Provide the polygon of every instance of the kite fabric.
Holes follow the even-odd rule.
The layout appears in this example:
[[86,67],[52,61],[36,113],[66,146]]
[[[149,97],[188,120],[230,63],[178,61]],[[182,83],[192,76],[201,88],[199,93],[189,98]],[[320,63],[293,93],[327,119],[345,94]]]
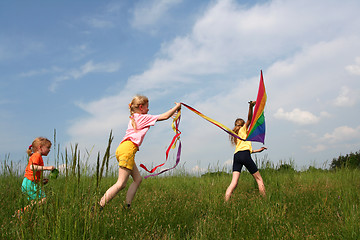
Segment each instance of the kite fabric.
[[267,98],[267,97],[264,84],[262,70],[261,72],[260,81],[258,93],[256,101],[255,109],[253,115],[251,123],[249,128],[248,135],[246,139],[248,141],[253,141],[260,142],[264,144],[265,138],[265,123],[264,110]]

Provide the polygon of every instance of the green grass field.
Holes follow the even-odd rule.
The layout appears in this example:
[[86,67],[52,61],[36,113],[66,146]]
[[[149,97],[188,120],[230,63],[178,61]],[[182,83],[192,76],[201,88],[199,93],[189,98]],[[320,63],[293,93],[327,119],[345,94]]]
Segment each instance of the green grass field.
[[116,175],[103,177],[97,189],[97,177],[78,174],[62,176],[55,180],[51,180],[44,188],[48,198],[47,204],[33,207],[30,211],[22,215],[21,220],[12,216],[16,210],[25,205],[26,201],[20,191],[22,178],[4,166],[0,178],[1,210],[0,215],[1,239],[204,239],[359,239],[360,235],[360,171],[344,169],[336,171],[323,171],[319,170],[299,172],[291,171],[279,171],[269,168],[261,170],[267,191],[267,198],[260,197],[252,176],[246,172],[242,173],[239,185],[229,203],[224,202],[224,193],[231,180],[231,174],[213,174],[202,177],[195,177],[184,174],[165,177],[151,178],[144,180],[138,191],[130,210],[123,209],[126,188],[100,213],[92,213],[91,207],[116,180]]

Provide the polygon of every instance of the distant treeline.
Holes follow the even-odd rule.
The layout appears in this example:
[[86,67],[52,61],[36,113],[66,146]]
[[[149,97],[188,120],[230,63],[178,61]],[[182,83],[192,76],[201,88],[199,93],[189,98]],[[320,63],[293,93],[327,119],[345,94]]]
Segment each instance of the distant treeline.
[[338,158],[334,158],[329,168],[334,170],[338,168],[346,168],[353,169],[360,168],[360,151],[357,152],[344,155],[340,155]]

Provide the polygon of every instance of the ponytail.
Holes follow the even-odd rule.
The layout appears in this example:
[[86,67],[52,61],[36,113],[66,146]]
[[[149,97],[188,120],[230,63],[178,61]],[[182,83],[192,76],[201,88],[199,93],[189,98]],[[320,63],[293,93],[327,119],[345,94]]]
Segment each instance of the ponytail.
[[135,109],[135,105],[133,104],[133,100],[129,105],[130,116],[129,117],[131,121],[131,123],[134,129],[136,130],[136,123],[134,119],[134,115],[135,111],[134,111]]
[[[245,122],[243,119],[239,118],[237,120],[236,118],[234,125],[235,123],[235,128],[234,126],[233,131],[237,134],[238,134],[241,127],[244,126]],[[235,146],[237,145],[237,142],[239,139],[235,137],[230,135],[229,137],[230,139],[231,144]]]
[[141,105],[146,105],[144,104],[148,103],[148,98],[146,96],[140,95],[136,95],[132,100],[130,104],[129,105],[130,116],[129,117],[131,121],[131,123],[134,129],[137,130],[136,123],[134,117],[134,113],[138,112],[136,111],[139,107]]
[[30,145],[26,151],[29,157],[33,154],[32,147],[32,145]]

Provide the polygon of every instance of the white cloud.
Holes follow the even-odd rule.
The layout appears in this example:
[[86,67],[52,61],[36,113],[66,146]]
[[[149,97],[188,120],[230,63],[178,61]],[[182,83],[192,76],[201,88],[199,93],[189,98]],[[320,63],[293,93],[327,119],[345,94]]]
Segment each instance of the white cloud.
[[[45,75],[55,75],[62,74],[59,76],[55,77],[52,83],[50,84],[49,89],[50,91],[55,92],[59,84],[64,81],[72,79],[79,79],[84,77],[89,74],[94,73],[112,73],[118,71],[122,65],[118,62],[109,62],[95,63],[91,60],[90,60],[78,68],[71,69],[67,70],[56,66],[46,69],[45,68],[38,70],[33,70],[19,74],[20,77],[31,77]],[[79,47],[84,50],[87,48],[83,45]]]
[[333,116],[329,113],[325,111],[321,111],[323,112],[320,112],[320,117],[323,118],[329,118]]
[[143,29],[153,25],[159,22],[169,10],[178,4],[182,2],[182,0],[153,0],[151,1],[142,1],[136,5],[134,10],[133,12],[133,16],[132,25],[136,28]]
[[357,57],[355,60],[355,64],[346,66],[345,70],[346,69],[349,73],[356,75],[360,75],[360,57]]
[[58,67],[54,66],[48,69],[44,68],[39,70],[33,70],[26,72],[22,73],[21,72],[19,76],[22,77],[30,77],[43,75],[50,74],[54,74],[63,72],[63,69],[62,69]]
[[314,139],[318,138],[318,137],[317,133],[314,132],[309,130],[306,128],[301,128],[300,130],[296,130],[295,132],[296,136],[306,136],[304,137]]
[[311,153],[318,153],[326,151],[329,151],[329,149],[334,149],[341,152],[343,151],[347,151],[343,149],[350,149],[354,147],[357,148],[360,143],[360,126],[354,128],[347,126],[341,126],[334,129],[331,133],[327,133],[323,135],[323,136],[319,138],[315,135],[310,137],[315,138],[314,145],[309,145],[301,147]]
[[334,102],[335,106],[344,107],[350,107],[354,105],[358,97],[358,93],[352,89],[346,86],[343,86],[340,91],[340,93]]
[[104,8],[100,8],[96,11],[97,13],[92,16],[83,17],[82,20],[84,22],[88,25],[96,30],[97,29],[107,29],[114,28],[118,25],[119,21],[119,15],[122,15],[123,5],[124,7],[125,2],[121,1],[116,1],[118,2],[111,2],[107,4]]
[[60,82],[71,79],[78,79],[83,77],[91,73],[110,73],[118,71],[120,68],[120,63],[116,62],[98,63],[93,63],[93,61],[88,61],[88,62],[81,66],[77,69],[72,69],[67,71],[62,75],[58,77],[57,76],[49,87],[50,91],[54,92],[58,86]]
[[322,144],[318,144],[314,146],[306,146],[302,148],[306,150],[309,152],[313,153],[322,152],[328,149],[329,147],[328,145]]
[[[340,88],[345,85],[354,89],[359,89],[360,82],[356,78],[356,76],[351,76],[345,71],[343,67],[354,54],[354,49],[360,50],[360,39],[339,37],[327,42],[318,43],[307,47],[285,59],[280,59],[272,64],[266,72],[266,77],[271,80],[271,85],[268,84],[269,91],[274,93],[270,95],[273,105],[277,106],[276,110],[280,107],[293,108],[297,106],[300,108],[310,108],[321,107],[320,109],[312,110],[313,112],[324,111],[331,113],[329,106],[334,105],[334,100],[337,96]],[[345,48],[342,46],[350,46]],[[355,93],[352,97],[356,97]]]
[[302,125],[314,124],[319,122],[320,118],[311,113],[307,111],[299,110],[301,109],[296,108],[290,112],[285,112],[283,108],[279,108],[275,114],[274,115],[275,118],[280,119],[286,120],[292,122]]
[[74,57],[73,58],[78,61],[93,53],[93,49],[91,49],[87,43],[85,43],[72,47],[69,48],[73,54]]
[[347,126],[342,126],[335,128],[332,133],[327,133],[322,137],[322,141],[325,141],[331,143],[342,143],[343,141],[356,140],[358,141],[360,138],[360,126],[354,128]]
[[129,112],[127,108],[127,103],[131,100],[131,96],[128,94],[124,94],[124,96],[105,99],[87,104],[80,103],[78,104],[81,108],[92,116],[91,118],[78,119],[72,126],[69,130],[69,134],[76,136],[82,136],[86,138],[88,136],[96,137],[96,136],[105,134],[112,129],[116,129],[120,126],[126,127],[128,120]]

